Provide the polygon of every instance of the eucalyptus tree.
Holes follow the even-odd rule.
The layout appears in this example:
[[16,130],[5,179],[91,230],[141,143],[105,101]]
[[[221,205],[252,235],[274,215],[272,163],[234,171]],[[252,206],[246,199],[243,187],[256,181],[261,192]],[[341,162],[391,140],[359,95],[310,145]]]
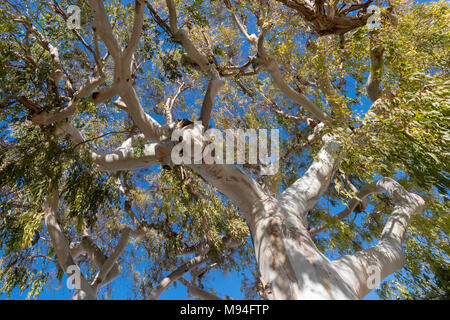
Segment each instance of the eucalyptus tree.
[[[450,12],[447,2],[414,3],[406,0],[386,1],[239,0],[29,1],[1,0],[0,89],[0,193],[1,292],[26,291],[30,297],[37,297],[44,287],[80,272],[73,299],[93,299],[110,296],[119,275],[133,280],[132,291],[135,298],[156,299],[175,282],[186,287],[190,296],[200,299],[224,299],[224,294],[211,287],[211,272],[242,272],[242,288],[247,298],[280,299],[361,299],[389,275],[395,273],[394,279],[383,284],[378,292],[385,298],[449,298],[448,139]],[[172,153],[179,140],[172,139],[175,132],[189,133],[199,140],[206,129],[279,129],[279,171],[264,175],[264,163],[174,163]],[[195,120],[201,121],[200,130],[192,130]]]

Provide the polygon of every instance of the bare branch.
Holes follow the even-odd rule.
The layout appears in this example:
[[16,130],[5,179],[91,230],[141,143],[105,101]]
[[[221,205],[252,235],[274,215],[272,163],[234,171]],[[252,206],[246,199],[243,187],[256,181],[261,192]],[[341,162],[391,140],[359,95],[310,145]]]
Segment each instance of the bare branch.
[[148,299],[150,300],[154,300],[158,299],[165,290],[169,288],[172,283],[178,280],[185,274],[189,272],[196,267],[200,265],[206,261],[207,257],[205,255],[201,256],[198,256],[188,261],[179,267],[166,277],[160,281],[156,288],[153,290]]
[[268,200],[269,196],[255,180],[244,172],[238,167],[234,165],[221,165],[217,164],[209,165],[188,165],[191,169],[202,177],[206,181],[218,189],[218,191],[226,196],[238,206],[244,216],[245,219],[251,219],[251,215],[256,206]]
[[172,0],[167,0],[166,2],[169,12],[170,27],[173,34],[176,34],[177,30],[178,32],[177,19],[177,15],[174,1]]
[[[99,154],[94,154],[94,161],[100,171],[112,172],[124,170],[130,170],[147,167],[152,165],[163,164],[167,164],[171,163],[170,158],[171,150],[175,143],[169,140],[164,142],[147,144],[142,146],[141,150],[137,151],[136,148],[128,147],[121,147],[112,152]],[[141,155],[137,155],[138,151]]]
[[139,41],[142,29],[144,8],[142,0],[136,0],[135,8],[136,12],[132,34],[127,47],[123,52],[115,36],[111,26],[102,0],[90,0],[89,3],[94,15],[94,31],[98,33],[107,47],[115,62],[114,83],[109,94],[105,95],[108,99],[114,96],[113,91],[119,94],[129,113],[134,122],[141,130],[149,140],[158,141],[165,138],[169,135],[170,128],[166,127],[161,127],[159,123],[145,112],[132,85],[131,73],[132,57]]
[[298,121],[306,121],[309,119],[305,116],[299,115],[293,115],[286,112],[277,104],[275,100],[268,97],[261,91],[259,91],[259,92],[264,99],[269,103],[269,108],[276,113],[287,119]]
[[225,5],[231,14],[235,23],[248,42],[255,46],[257,45],[258,37],[254,34],[249,34],[246,27],[240,20],[237,16],[232,5],[230,0],[224,0]]
[[187,32],[183,29],[177,27],[177,17],[176,8],[173,0],[165,0],[169,10],[169,12],[171,31],[173,34],[174,39],[178,41],[185,49],[188,57],[198,65],[202,71],[209,75],[214,79],[219,79],[220,77],[217,71],[210,63],[208,57],[200,52],[189,37]]
[[[78,245],[74,246],[73,250],[79,254],[87,254],[89,258],[96,267],[97,269],[101,270],[102,267],[107,259],[106,255],[102,251],[95,243],[93,239],[88,235],[87,230],[80,244],[81,249],[76,249]],[[96,279],[92,280],[92,285],[96,293],[100,287],[106,285],[114,280],[119,274],[119,267],[116,263],[109,271],[106,277],[104,278],[102,283],[96,283]]]

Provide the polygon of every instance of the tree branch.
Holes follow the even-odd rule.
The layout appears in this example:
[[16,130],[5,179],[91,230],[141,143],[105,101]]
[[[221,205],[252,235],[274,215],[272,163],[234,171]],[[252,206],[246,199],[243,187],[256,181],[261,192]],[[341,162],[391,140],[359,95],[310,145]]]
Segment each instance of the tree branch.
[[371,291],[378,283],[373,284],[370,280],[373,276],[373,272],[378,272],[380,281],[400,268],[404,265],[404,254],[402,248],[402,244],[403,238],[413,215],[417,213],[422,213],[425,209],[425,203],[421,197],[413,193],[409,193],[397,182],[390,178],[381,178],[375,185],[375,193],[387,193],[394,203],[394,209],[389,217],[381,235],[379,243],[365,250],[360,251],[352,255],[346,255],[332,262],[343,278],[361,299]]
[[332,137],[328,136],[324,136],[323,140],[326,141],[324,145],[311,165],[304,175],[284,191],[280,196],[279,201],[286,210],[290,214],[299,217],[304,221],[304,219],[309,210],[312,209],[322,195],[326,190],[335,172],[336,166],[339,160],[338,154],[340,149],[339,143]]
[[103,286],[113,280],[108,277],[112,271],[113,267],[118,268],[117,260],[125,249],[128,244],[129,238],[132,232],[131,228],[125,227],[122,231],[121,237],[113,252],[106,260],[101,267],[99,272],[95,278],[94,283],[99,284]]
[[257,45],[257,41],[258,39],[256,35],[254,34],[249,34],[246,27],[240,20],[235,13],[230,0],[224,0],[225,5],[231,14],[234,21],[238,27],[244,37],[245,37],[248,42],[255,46]]
[[[81,254],[87,254],[92,262],[98,270],[101,270],[107,259],[106,255],[102,251],[95,243],[91,237],[86,234],[83,238],[81,242],[82,251]],[[95,291],[97,292],[99,288],[106,285],[114,280],[119,274],[119,267],[116,263],[108,272],[107,276],[103,279],[102,283],[97,283],[96,278],[92,281],[92,285]]]
[[265,51],[264,46],[264,40],[265,36],[269,29],[269,26],[265,25],[267,26],[263,26],[262,31],[258,39],[258,53],[256,59],[257,62],[265,67],[265,68],[271,76],[275,84],[287,97],[305,108],[310,112],[318,119],[323,122],[331,122],[331,118],[315,104],[311,101],[304,95],[296,91],[290,87],[281,74],[277,61]]
[[133,87],[131,82],[131,73],[132,57],[139,41],[142,29],[144,8],[142,0],[136,0],[135,6],[136,14],[131,37],[128,46],[123,52],[115,36],[111,26],[102,0],[88,0],[94,16],[94,29],[100,36],[107,47],[115,62],[113,87],[120,96],[123,102],[127,106],[127,110],[134,122],[149,140],[159,141],[169,136],[170,132],[170,127],[163,127],[154,119],[145,112]]
[[94,20],[92,28],[96,33],[100,35],[108,50],[111,55],[116,62],[116,63],[120,60],[122,49],[118,41],[113,32],[113,30],[109,21],[106,9],[102,0],[88,0],[91,9],[94,16]]
[[[374,0],[369,0],[363,4],[353,5],[353,4],[348,8],[341,8],[341,10],[331,9],[330,7],[325,13],[324,6],[324,1],[307,1],[285,0],[276,0],[291,8],[296,10],[303,19],[309,22],[315,32],[319,35],[343,34],[366,24],[367,20],[371,14],[366,14],[366,9]],[[356,10],[360,10],[359,12],[350,16],[346,16],[346,14]]]
[[[357,192],[356,197],[351,200],[349,204],[344,210],[333,216],[333,218],[338,219],[343,219],[350,215],[361,202],[364,202],[368,195],[373,194],[376,190],[376,185],[373,183],[368,183]],[[328,227],[328,223],[324,223],[319,226],[311,230],[310,231],[310,235],[313,237],[322,232]]]
[[[106,80],[106,77],[103,75],[99,77],[92,80],[87,83],[76,92],[70,101],[67,107],[59,111],[51,112],[44,112],[36,114],[32,117],[32,121],[37,124],[45,125],[49,125],[63,120],[72,117],[76,110],[76,108],[81,99],[86,97],[98,86],[104,81]],[[103,93],[100,100],[100,98],[93,102],[98,104],[106,100]]]
[[132,57],[138,45],[142,30],[144,21],[144,13],[145,11],[144,0],[135,0],[135,16],[132,30],[130,38],[126,47],[123,52],[123,65],[131,67]]
[[218,297],[210,293],[191,283],[181,277],[181,278],[177,280],[182,283],[188,289],[188,293],[189,297],[193,297],[198,299],[209,300],[223,300]]
[[209,75],[214,79],[220,79],[218,71],[211,65],[207,56],[203,54],[197,49],[185,30],[177,27],[177,16],[175,4],[173,0],[166,0],[166,3],[169,10],[170,26],[174,39],[178,41],[185,49],[188,57],[198,65],[202,71]]
[[174,105],[176,101],[182,92],[187,89],[185,82],[182,82],[179,86],[174,96],[172,97],[167,98],[164,111],[165,117],[168,124],[171,125],[174,123],[173,119],[173,115],[172,113]]
[[152,291],[148,299],[150,300],[154,300],[158,299],[165,290],[169,288],[172,283],[178,280],[185,274],[191,271],[191,270],[205,262],[207,258],[205,254],[201,256],[198,256],[188,261],[179,267],[174,271],[166,277],[160,281],[156,288]]
[[[68,272],[69,267],[76,265],[71,254],[69,243],[58,223],[57,215],[59,198],[57,187],[53,186],[50,186],[45,205],[45,211],[44,222],[51,239],[52,244],[55,250],[60,265],[64,272],[69,276],[72,276]],[[74,293],[73,299],[85,299],[92,300],[96,299],[96,292],[80,272],[80,283],[81,287]]]
[[367,93],[372,102],[375,102],[381,95],[382,91],[380,87],[381,79],[383,64],[383,58],[384,48],[381,44],[373,45],[370,51],[371,70],[367,81],[366,86]]
[[225,82],[224,81],[219,79],[213,78],[211,81],[210,79],[207,89],[203,102],[199,120],[202,121],[202,124],[205,130],[208,128],[212,109],[214,100],[216,96],[220,89],[224,86]]
[[159,143],[152,143],[143,145],[141,148],[137,149],[127,145],[127,140],[123,145],[114,151],[100,154],[93,154],[94,162],[100,171],[113,172],[125,170],[130,170],[147,167],[152,165],[163,164],[170,164],[171,162],[170,158],[171,150],[175,143],[169,140]]

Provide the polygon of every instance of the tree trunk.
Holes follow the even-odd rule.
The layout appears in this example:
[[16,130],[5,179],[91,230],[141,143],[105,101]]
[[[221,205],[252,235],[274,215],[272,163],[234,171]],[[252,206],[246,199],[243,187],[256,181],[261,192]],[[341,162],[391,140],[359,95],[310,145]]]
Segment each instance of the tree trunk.
[[254,248],[267,299],[298,299],[302,300],[309,299],[356,299],[357,297],[351,288],[347,285],[334,268],[331,261],[318,250],[307,230],[302,224],[299,219],[296,221],[286,218],[286,209],[280,206],[278,201],[273,199],[260,208],[256,208],[252,215],[253,219],[249,225],[252,236]]

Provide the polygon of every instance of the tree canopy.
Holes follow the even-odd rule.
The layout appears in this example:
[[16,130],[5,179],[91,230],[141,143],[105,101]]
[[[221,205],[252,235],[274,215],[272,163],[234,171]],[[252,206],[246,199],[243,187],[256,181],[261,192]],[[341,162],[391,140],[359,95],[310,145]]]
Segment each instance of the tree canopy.
[[[357,252],[376,242],[393,211],[393,201],[384,194],[364,194],[366,184],[388,176],[425,201],[425,212],[414,215],[404,239],[406,264],[376,290],[384,299],[450,299],[449,196],[450,8],[448,2],[317,0],[242,0],[30,1],[0,0],[0,292],[11,294],[15,288],[35,299],[45,287],[63,281],[70,258],[80,266],[85,281],[97,285],[100,297],[107,298],[114,289],[114,279],[119,273],[133,281],[132,298],[157,298],[172,282],[180,282],[194,298],[224,298],[225,293],[210,285],[212,271],[241,273],[244,296],[252,300],[264,297],[264,285],[255,257],[254,240],[239,205],[193,167],[168,163],[158,155],[173,130],[199,118],[215,129],[280,129],[279,170],[273,175],[261,175],[260,165],[244,164],[237,167],[274,198],[302,177],[318,157],[328,135],[340,141],[339,160],[321,197],[308,213],[305,224],[316,246],[330,259]],[[70,4],[80,7],[80,28],[68,28]],[[369,5],[378,5],[381,10],[379,26],[371,29]],[[56,245],[52,231],[62,238]],[[150,140],[159,145],[150,149]],[[149,153],[156,152],[156,161]]]

